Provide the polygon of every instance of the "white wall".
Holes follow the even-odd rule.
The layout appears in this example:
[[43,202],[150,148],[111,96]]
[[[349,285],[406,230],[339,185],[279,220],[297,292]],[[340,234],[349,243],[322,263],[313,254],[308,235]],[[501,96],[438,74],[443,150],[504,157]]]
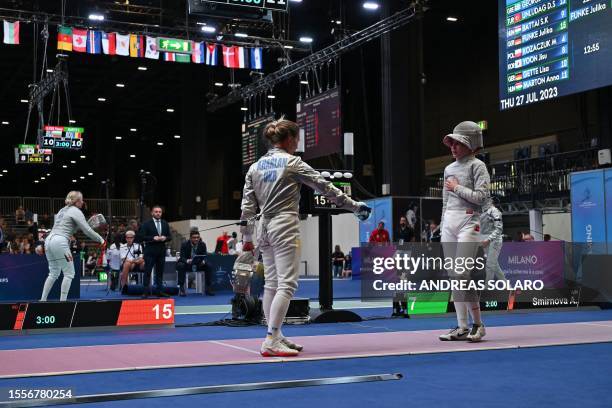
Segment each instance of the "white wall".
[[543,234],[550,234],[553,240],[563,240],[569,242],[572,240],[571,235],[571,213],[557,213],[553,214],[543,214]]
[[[301,251],[300,274],[304,276],[305,272],[304,260],[308,266],[308,276],[318,276],[319,272],[319,238],[318,217],[310,217],[301,221],[300,226],[301,242],[302,246]],[[358,246],[359,223],[355,216],[349,213],[332,216],[332,245],[329,249],[330,256],[333,251],[333,245],[339,245],[345,254],[353,247]],[[172,227],[187,239],[189,232],[193,227],[202,230],[232,223],[239,221],[225,220],[186,220],[171,223]],[[233,231],[238,233],[239,240],[241,238],[239,226],[233,226],[201,233],[201,237],[206,244],[208,251],[214,251],[217,237],[221,235],[223,231],[227,231],[230,236]]]

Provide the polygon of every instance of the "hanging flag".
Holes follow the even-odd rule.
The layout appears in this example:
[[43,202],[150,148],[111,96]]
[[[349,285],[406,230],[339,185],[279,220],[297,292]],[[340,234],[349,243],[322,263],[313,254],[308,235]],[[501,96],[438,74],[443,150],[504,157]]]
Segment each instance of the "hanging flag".
[[145,55],[144,39],[142,35],[130,34],[130,57],[143,58]]
[[218,51],[218,49],[216,44],[214,44],[206,43],[206,56],[205,63],[208,65],[217,65],[218,55],[217,49]]
[[102,52],[107,55],[116,55],[116,34],[114,33],[110,33],[102,32]]
[[151,59],[159,59],[159,51],[157,51],[157,40],[155,37],[151,37],[147,36],[146,39],[146,48],[145,57]]
[[87,53],[94,54],[100,54],[102,51],[101,38],[102,40],[102,32],[98,31],[93,31],[93,30],[88,32],[87,37]]
[[163,57],[164,61],[170,62],[174,62],[176,61],[175,57],[175,53],[171,53],[165,52],[164,53]]
[[87,36],[88,30],[84,29],[77,29],[73,29],[72,42],[72,51],[79,52],[87,52]]
[[237,66],[236,61],[237,63],[236,54],[236,48],[238,47],[232,46],[227,46],[223,45],[222,47],[223,53],[223,65],[228,68],[237,68]]
[[59,26],[58,31],[58,47],[57,45],[58,50],[72,51],[72,27],[67,27]]
[[116,54],[118,55],[125,56],[129,56],[130,54],[130,35],[128,34],[124,35],[117,33],[116,34]]
[[262,48],[257,47],[259,48],[252,48],[250,52],[251,56],[250,61],[251,59],[251,68],[259,70],[263,69],[262,52]]
[[205,49],[205,44],[202,42],[193,42],[192,52],[191,57],[192,55],[192,62],[198,64],[203,64],[205,61],[206,52]]
[[191,62],[191,58],[190,54],[182,54],[176,53],[175,57],[175,61],[181,63],[189,63]]
[[248,58],[248,49],[244,47],[234,47],[236,48],[235,57],[236,61],[235,64],[237,68],[247,68],[249,67]]
[[18,21],[12,23],[5,20],[4,23],[4,38],[3,40],[4,44],[19,44],[19,34],[20,22]]

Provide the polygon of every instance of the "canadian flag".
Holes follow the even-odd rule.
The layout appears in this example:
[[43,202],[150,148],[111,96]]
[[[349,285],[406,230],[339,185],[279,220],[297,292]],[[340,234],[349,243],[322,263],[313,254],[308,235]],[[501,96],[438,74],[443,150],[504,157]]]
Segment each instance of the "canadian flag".
[[78,52],[86,52],[87,38],[87,33],[88,31],[84,29],[75,29],[77,28],[73,29],[73,51]]

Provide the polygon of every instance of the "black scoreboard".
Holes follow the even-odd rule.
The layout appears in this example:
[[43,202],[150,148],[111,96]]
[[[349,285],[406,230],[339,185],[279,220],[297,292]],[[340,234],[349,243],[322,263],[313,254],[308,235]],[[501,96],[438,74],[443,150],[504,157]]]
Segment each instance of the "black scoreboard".
[[46,149],[42,148],[38,145],[34,145],[20,144],[15,149],[15,164],[53,164],[53,153],[51,149]]
[[0,331],[9,331],[13,332],[27,330],[62,329],[86,327],[117,327],[170,325],[174,323],[174,299],[152,299],[150,300],[115,300],[93,301],[41,302],[7,303],[0,303]]

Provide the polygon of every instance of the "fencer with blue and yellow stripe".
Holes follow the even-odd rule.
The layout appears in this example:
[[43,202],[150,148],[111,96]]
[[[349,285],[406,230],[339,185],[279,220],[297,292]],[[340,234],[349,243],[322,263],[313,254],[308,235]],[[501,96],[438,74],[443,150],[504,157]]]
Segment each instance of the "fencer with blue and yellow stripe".
[[[291,298],[296,291],[299,274],[300,246],[299,231],[300,227],[299,212],[300,191],[303,183],[316,190],[335,203],[338,207],[355,212],[359,210],[361,204],[353,200],[301,159],[277,147],[273,147],[266,154],[250,167],[246,175],[243,193],[241,220],[249,220],[248,226],[242,227],[245,241],[251,241],[255,226],[256,236],[254,241],[262,254],[265,273],[265,289],[284,292]],[[251,220],[258,218],[256,223]]]

